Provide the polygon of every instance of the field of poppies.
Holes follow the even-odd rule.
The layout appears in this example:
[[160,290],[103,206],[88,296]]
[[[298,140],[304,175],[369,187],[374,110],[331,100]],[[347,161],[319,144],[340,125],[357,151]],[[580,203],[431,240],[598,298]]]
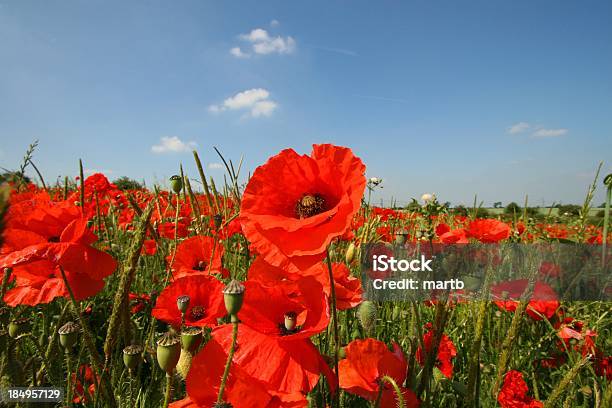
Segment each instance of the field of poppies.
[[[281,151],[255,170],[244,184],[237,164],[223,159],[227,171],[224,186],[205,175],[197,153],[193,153],[199,174],[184,174],[181,167],[164,188],[123,190],[110,182],[103,174],[81,175],[60,185],[33,184],[23,176],[26,169],[41,180],[29,151],[16,178],[0,187],[0,267],[3,272],[0,315],[0,387],[55,387],[63,390],[62,401],[46,406],[215,408],[372,407],[612,407],[612,319],[609,302],[524,299],[459,301],[445,293],[430,301],[381,302],[366,300],[361,281],[361,252],[366,244],[462,245],[475,242],[493,246],[509,242],[533,245],[544,243],[586,244],[602,247],[600,264],[607,269],[611,261],[606,256],[612,176],[595,180],[577,217],[530,218],[526,212],[488,218],[478,217],[478,207],[461,214],[439,203],[433,194],[405,210],[373,207],[368,198],[381,181],[366,178],[366,166],[349,148],[323,144],[302,155],[291,149]],[[595,188],[607,190],[606,216],[595,223],[589,216]],[[542,274],[552,280],[561,271],[548,263],[526,285],[538,291]],[[18,406],[45,406],[22,401]]]

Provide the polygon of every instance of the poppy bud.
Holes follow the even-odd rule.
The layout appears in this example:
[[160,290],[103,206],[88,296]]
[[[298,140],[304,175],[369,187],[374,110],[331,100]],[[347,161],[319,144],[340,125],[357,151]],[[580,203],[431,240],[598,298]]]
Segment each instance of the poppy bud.
[[168,374],[171,374],[177,364],[180,357],[180,352],[181,348],[180,343],[180,338],[174,332],[167,332],[157,341],[157,360],[160,367],[163,370]]
[[197,327],[188,327],[181,331],[181,344],[183,349],[188,351],[192,353],[199,347],[202,341],[202,332],[201,328]]
[[604,186],[605,184],[608,188],[612,188],[612,173],[609,173],[604,179]]
[[297,316],[295,312],[289,312],[284,315],[284,324],[285,328],[288,332],[292,332],[296,327],[297,323]]
[[178,195],[181,191],[183,187],[183,183],[182,178],[178,175],[172,175],[169,180],[171,189]]
[[358,318],[363,328],[368,332],[372,330],[375,327],[377,315],[377,306],[374,302],[370,301],[365,301],[359,306],[358,313]]
[[79,324],[72,322],[68,322],[58,329],[59,338],[61,346],[68,350],[72,348],[76,344],[78,337],[79,333],[81,333],[81,327]]
[[28,318],[19,318],[21,319],[16,319],[10,322],[8,326],[8,333],[11,338],[15,339],[26,333],[30,331],[30,322]]
[[240,282],[234,279],[223,289],[225,307],[229,315],[235,316],[241,308],[243,301],[245,286]]
[[190,301],[190,297],[187,295],[182,295],[177,298],[177,307],[179,311],[183,314],[186,313],[187,310],[189,306]]
[[140,355],[143,351],[143,347],[139,345],[131,345],[123,348],[123,361],[125,366],[130,372],[134,371],[137,367],[140,360]]
[[348,247],[345,254],[345,261],[347,264],[351,264],[355,256],[356,248],[354,243],[352,242],[351,242]]

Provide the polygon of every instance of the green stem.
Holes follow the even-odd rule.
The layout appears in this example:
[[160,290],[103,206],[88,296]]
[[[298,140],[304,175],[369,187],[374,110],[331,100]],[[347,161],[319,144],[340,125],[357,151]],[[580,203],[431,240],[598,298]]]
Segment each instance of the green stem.
[[166,384],[164,401],[163,408],[167,408],[170,402],[172,393],[172,378],[171,374],[166,374],[166,378],[167,380]]
[[219,392],[217,398],[217,403],[220,404],[223,400],[223,396],[227,381],[236,346],[238,334],[238,320],[236,316],[232,316],[233,325],[232,338],[232,343],[229,351],[228,356],[221,381]]
[[[333,355],[334,363],[334,367],[336,386],[339,382],[338,360],[339,350],[339,335],[336,302],[336,298],[335,283],[334,279],[330,253],[328,247],[327,252],[327,262],[330,284],[330,306],[332,318],[334,342],[334,351]],[[339,393],[334,396],[334,406],[338,406],[339,401],[338,397]]]
[[67,406],[70,406],[72,398],[72,390],[71,371],[71,367],[70,350],[67,348],[65,351],[66,364],[67,378],[66,385],[67,389],[66,394],[66,402]]
[[610,207],[612,199],[612,184],[607,189],[607,193],[605,207],[604,219],[604,223],[602,235],[602,267],[605,267],[606,263],[607,249],[607,243],[608,229],[610,221]]
[[397,408],[406,408],[404,398],[401,389],[393,378],[387,375],[386,375],[381,378],[381,387],[379,392],[379,398],[375,407],[378,408],[380,404],[380,400],[382,395],[382,391],[385,383],[390,384],[393,388],[396,395],[397,401]]

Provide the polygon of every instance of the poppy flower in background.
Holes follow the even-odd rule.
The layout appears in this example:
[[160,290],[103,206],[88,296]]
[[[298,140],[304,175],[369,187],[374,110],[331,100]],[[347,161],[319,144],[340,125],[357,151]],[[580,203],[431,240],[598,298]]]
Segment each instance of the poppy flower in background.
[[[403,353],[399,345],[393,343],[393,351],[390,351],[386,344],[374,339],[369,338],[362,340],[354,340],[345,347],[345,358],[339,361],[339,384],[341,388],[350,393],[372,401],[377,400],[382,377],[387,376],[393,378],[402,391],[407,407],[419,407],[419,402],[415,394],[411,391],[402,387],[406,377],[407,364]],[[395,392],[389,384],[385,383],[381,400],[381,407],[388,408],[397,406]]]
[[62,267],[77,300],[82,300],[95,294],[103,288],[105,278],[115,271],[117,263],[111,256],[91,246],[98,238],[87,228],[87,220],[81,217],[80,212],[62,202],[56,205],[51,202],[38,203],[37,207],[23,213],[23,207],[28,208],[31,203],[21,202],[14,211],[8,213],[14,217],[9,219],[9,227],[4,233],[5,242],[1,251],[4,255],[0,257],[0,268],[11,267],[17,283],[16,287],[8,291],[5,296],[7,304],[14,306],[18,304],[31,305],[50,302],[57,297],[69,297],[69,293],[64,284],[60,269]]
[[[172,266],[174,279],[189,275],[216,273],[220,274],[225,277],[228,277],[228,272],[222,268],[222,259],[224,252],[224,246],[213,237],[205,236],[195,236],[185,240],[178,245]],[[172,262],[172,257],[170,254],[167,258],[168,263]]]
[[[556,292],[546,283],[539,281],[535,283],[532,296],[527,308],[527,314],[535,320],[542,320],[541,314],[549,319],[555,314],[560,304]],[[515,299],[520,299],[528,284],[528,279],[517,280],[499,283],[492,286],[491,291],[495,303],[498,308],[511,312],[515,311],[519,302]]]
[[71,380],[73,387],[73,394],[74,392],[73,401],[75,403],[85,403],[93,400],[96,390],[96,385],[98,382],[97,377],[92,369],[89,365],[81,365],[78,369],[76,373],[71,374]]
[[515,370],[511,370],[505,374],[503,384],[497,398],[497,400],[502,408],[539,408],[543,407],[543,403],[527,395],[529,390],[521,372]]
[[[174,402],[170,407],[198,407],[209,408],[215,404],[227,357],[227,353],[223,346],[213,338],[204,347],[193,359],[189,373],[186,379],[186,388],[188,396],[185,400]],[[236,407],[261,407],[265,408],[282,407],[307,407],[307,401],[302,393],[283,394],[273,392],[266,383],[246,373],[239,365],[234,363],[230,367],[230,372],[224,394],[224,400]]]
[[474,238],[483,243],[496,243],[509,237],[511,230],[509,226],[505,223],[494,219],[478,219],[471,222],[467,231],[467,236]]
[[366,183],[364,165],[349,148],[324,144],[313,146],[312,155],[299,155],[292,149],[285,149],[256,169],[249,181],[243,195],[240,214],[243,232],[254,250],[270,264],[283,267],[290,272],[299,272],[324,259],[327,248],[333,239],[343,235],[349,228],[354,215],[359,210]]
[[[290,394],[299,393],[307,394],[315,387],[322,373],[325,377],[333,393],[336,389],[335,376],[317,349],[309,339],[301,339],[286,341],[280,337],[263,335],[244,324],[240,324],[237,341],[237,346],[233,361],[237,364],[249,375],[267,384],[270,389],[278,393]],[[227,324],[214,329],[211,334],[212,338],[220,344],[225,350],[229,350],[232,339],[232,324]],[[243,316],[241,311],[238,316]]]
[[[457,354],[456,349],[451,339],[446,334],[442,334],[438,348],[435,366],[441,371],[444,376],[450,379],[453,374],[453,367],[452,360]],[[434,334],[431,323],[429,323],[424,327],[429,330],[423,335],[423,341],[425,349],[428,354],[431,352],[433,346]],[[422,348],[419,346],[416,353],[416,358],[420,365],[424,367],[425,361],[425,355],[422,351]]]
[[462,228],[458,228],[460,229],[451,230],[444,233],[439,236],[440,243],[448,244],[465,244],[469,243],[469,242],[466,230]]
[[[175,221],[167,221],[160,223],[157,227],[158,233],[161,237],[173,240],[175,235]],[[177,234],[177,238],[186,238],[189,234],[188,226],[188,221],[183,219],[179,219],[176,230]]]
[[201,275],[192,275],[177,279],[164,289],[157,298],[155,306],[152,311],[152,315],[157,319],[165,322],[177,328],[181,326],[181,314],[177,307],[177,298],[186,294],[190,299],[188,308],[185,314],[185,325],[189,326],[208,327],[213,327],[217,325],[217,319],[221,317],[225,316],[226,312],[222,296],[223,284],[215,278],[211,276]]
[[312,277],[305,277],[295,283],[295,289],[290,297],[286,286],[273,286],[267,287],[255,281],[245,281],[245,287],[244,303],[239,315],[243,323],[263,334],[285,340],[303,339],[316,335],[327,328],[330,318],[327,298],[324,294],[321,284]]
[[134,314],[141,312],[148,305],[151,300],[150,296],[146,294],[140,294],[129,293],[128,296],[131,308],[131,313]]

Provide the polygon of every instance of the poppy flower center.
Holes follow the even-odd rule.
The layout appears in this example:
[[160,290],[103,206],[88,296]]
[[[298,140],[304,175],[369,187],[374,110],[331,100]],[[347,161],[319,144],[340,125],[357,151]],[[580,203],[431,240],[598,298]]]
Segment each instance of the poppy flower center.
[[305,194],[298,201],[295,206],[295,210],[297,217],[301,219],[308,218],[321,213],[325,211],[325,199],[319,194]]
[[205,313],[205,310],[203,306],[201,306],[197,305],[199,306],[194,306],[191,310],[191,315],[193,320],[198,320],[204,317]]
[[56,243],[60,241],[60,238],[57,236],[53,236],[49,238],[48,237],[48,242],[52,243]]
[[279,324],[279,329],[281,336],[290,335],[296,333],[301,330],[301,326],[297,326],[297,314],[294,311],[288,312],[284,315],[284,322]]
[[207,266],[205,261],[198,261],[193,267],[194,270],[200,271],[204,271],[206,269],[206,265]]

